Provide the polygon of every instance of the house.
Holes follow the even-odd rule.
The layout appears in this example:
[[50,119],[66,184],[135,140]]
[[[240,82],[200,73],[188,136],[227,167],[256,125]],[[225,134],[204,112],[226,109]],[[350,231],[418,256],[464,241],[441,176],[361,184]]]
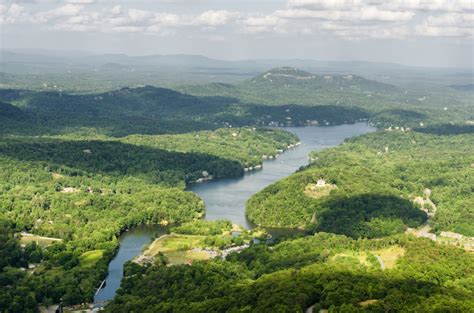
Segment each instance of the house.
[[321,179],[318,179],[316,186],[317,187],[322,187],[326,186],[326,183],[324,179],[320,178]]

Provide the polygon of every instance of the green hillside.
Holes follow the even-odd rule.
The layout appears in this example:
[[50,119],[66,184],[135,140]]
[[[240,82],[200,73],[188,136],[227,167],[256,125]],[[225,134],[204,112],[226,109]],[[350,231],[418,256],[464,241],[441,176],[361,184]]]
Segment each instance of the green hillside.
[[239,254],[235,253],[229,256],[226,261],[215,260],[204,262],[195,262],[191,265],[173,266],[158,265],[142,267],[130,262],[126,267],[124,280],[118,294],[106,308],[106,312],[128,312],[132,311],[167,312],[303,312],[312,306],[314,312],[324,309],[333,312],[453,312],[470,312],[474,306],[472,285],[474,262],[473,255],[455,247],[438,245],[427,239],[416,239],[412,237],[392,237],[381,240],[353,240],[344,236],[321,233],[314,236],[285,241],[273,246],[255,245]]
[[304,88],[316,90],[319,89],[329,90],[348,91],[373,92],[393,92],[400,91],[394,86],[367,79],[360,76],[348,74],[349,75],[316,75],[296,68],[288,67],[281,67],[273,69],[242,83],[242,86],[248,88],[259,88],[272,87],[276,88],[281,87],[290,89],[293,88]]
[[276,108],[260,105],[243,103],[238,99],[225,96],[193,96],[168,89],[147,86],[136,88],[125,88],[105,93],[82,95],[69,94],[58,92],[42,92],[15,90],[0,90],[0,100],[5,102],[0,109],[0,117],[4,122],[0,127],[0,133],[5,134],[36,135],[41,134],[51,135],[72,133],[101,134],[119,137],[131,134],[166,134],[181,133],[204,129],[213,130],[222,127],[254,126],[305,125],[310,120],[318,120],[333,124],[353,123],[369,117],[369,113],[361,109],[332,105],[312,107],[297,105],[287,105]]
[[[437,208],[432,224],[435,231],[450,230],[469,236],[474,236],[473,188],[474,140],[471,128],[470,133],[455,135],[438,135],[396,131],[378,132],[347,140],[342,146],[311,154],[312,164],[307,168],[276,183],[267,187],[249,199],[246,212],[250,220],[260,225],[287,227],[304,227],[316,230],[343,234],[354,237],[376,237],[404,231],[406,227],[414,227],[420,224],[426,219],[426,215],[413,200],[417,197],[423,197],[424,189],[430,189],[432,193],[431,198]],[[326,185],[335,187],[325,193],[315,185],[320,178],[326,179]]]
[[[61,298],[65,305],[90,302],[97,287],[106,275],[108,264],[118,248],[118,237],[121,232],[136,225],[152,223],[179,223],[201,218],[204,213],[204,204],[198,196],[185,190],[186,184],[201,179],[243,176],[243,166],[261,164],[261,155],[274,153],[298,141],[295,136],[282,130],[243,129],[235,128],[185,134],[160,136],[138,135],[121,138],[113,138],[102,135],[88,136],[73,134],[57,137],[26,137],[10,136],[0,138],[0,287],[0,310],[7,312],[36,312],[39,303],[46,305],[59,302]],[[31,263],[35,268],[24,271]],[[26,231],[32,234],[27,236],[19,234]],[[26,247],[21,249],[19,239]]]
[[[462,124],[474,118],[471,106],[473,99],[473,95],[469,93],[458,91],[447,86],[443,87],[430,85],[429,86],[413,84],[412,86],[402,88],[368,79],[357,75],[348,74],[344,75],[328,74],[320,75],[307,72],[291,67],[281,67],[266,72],[237,84],[223,84],[215,83],[204,85],[196,85],[182,86],[177,89],[186,93],[198,96],[217,95],[236,98],[243,103],[253,103],[261,105],[278,106],[291,104],[310,107],[335,106],[339,108],[354,109],[365,113],[376,126],[381,127],[397,126],[402,127],[422,127],[429,125],[452,123]],[[327,120],[322,116],[312,116],[311,119],[324,125],[328,122],[332,124],[333,120]]]

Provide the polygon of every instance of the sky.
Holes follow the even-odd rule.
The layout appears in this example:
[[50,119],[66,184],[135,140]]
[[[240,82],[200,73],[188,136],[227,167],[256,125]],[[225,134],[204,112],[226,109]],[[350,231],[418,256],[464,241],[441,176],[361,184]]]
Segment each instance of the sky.
[[419,66],[472,68],[474,61],[474,0],[274,0],[137,0],[133,1],[93,0],[0,0],[0,49],[13,49],[84,50],[99,53],[123,53],[131,55],[170,54],[199,54],[214,58],[230,60],[245,59],[306,59],[340,61],[350,61],[355,60],[396,63]]

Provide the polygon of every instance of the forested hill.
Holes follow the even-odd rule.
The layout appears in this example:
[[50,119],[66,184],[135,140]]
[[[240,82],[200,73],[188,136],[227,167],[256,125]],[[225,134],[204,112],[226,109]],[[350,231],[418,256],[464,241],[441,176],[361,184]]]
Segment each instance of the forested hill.
[[[354,237],[378,237],[404,231],[408,227],[417,227],[426,220],[426,213],[420,210],[420,200],[427,197],[434,205],[423,204],[424,209],[434,215],[431,225],[435,232],[452,231],[474,237],[473,219],[474,191],[474,175],[472,175],[474,160],[474,138],[471,127],[471,133],[452,135],[424,134],[413,132],[391,131],[377,132],[346,141],[342,146],[311,154],[312,164],[307,168],[267,187],[249,199],[247,206],[247,214],[250,220],[256,223],[268,226],[305,227],[316,230],[343,234]],[[325,179],[325,185],[317,186],[318,179]],[[425,190],[430,190],[428,197]]]
[[106,93],[77,95],[60,92],[41,92],[18,90],[0,90],[0,117],[1,121],[0,134],[45,135],[76,132],[95,134],[99,133],[118,137],[133,134],[148,134],[181,133],[198,130],[251,125],[263,126],[290,125],[305,125],[310,120],[318,120],[333,124],[351,123],[369,117],[369,113],[361,109],[331,105],[312,107],[293,105],[286,105],[276,108],[260,105],[244,103],[238,99],[226,96],[194,96],[169,89],[147,86],[135,88],[124,88]]
[[[185,190],[186,184],[199,180],[242,176],[244,167],[261,164],[263,155],[274,155],[299,140],[287,131],[252,128],[227,128],[214,131],[205,131],[174,135],[136,135],[120,138],[75,133],[59,136],[6,136],[0,138],[0,256],[0,312],[36,312],[39,304],[47,305],[61,301],[66,305],[91,302],[95,291],[106,274],[107,266],[118,246],[118,234],[135,225],[153,223],[178,223],[201,218],[204,213],[204,204],[198,196]],[[3,112],[17,114],[19,109],[3,105]],[[31,236],[20,233],[29,232]]]
[[369,120],[379,128],[396,127],[412,128],[454,123],[460,125],[471,122],[474,118],[470,105],[473,99],[473,94],[449,88],[440,90],[433,88],[408,90],[354,75],[318,75],[288,67],[272,69],[247,81],[235,84],[216,83],[204,85],[180,86],[175,90],[150,86],[120,89],[107,92],[84,94],[69,94],[62,91],[39,91],[0,89],[0,134],[46,135],[79,132],[93,134],[100,133],[117,137],[133,134],[154,134],[177,133],[234,126],[279,126],[328,125],[351,123],[361,120]]
[[[177,87],[183,92],[198,96],[218,95],[238,99],[243,103],[255,103],[263,105],[279,106],[291,104],[310,107],[329,106],[336,106],[340,108],[350,108],[365,111],[372,122],[380,127],[423,127],[429,125],[454,123],[461,124],[474,120],[473,112],[470,106],[473,100],[473,94],[448,87],[432,86],[421,86],[399,87],[376,81],[367,79],[361,76],[349,74],[342,75],[332,74],[318,75],[291,67],[280,67],[263,73],[240,83],[232,84],[213,83],[205,85],[192,85]],[[322,117],[309,118],[324,125],[327,121],[331,124],[333,120],[326,120]]]
[[107,312],[304,312],[309,308],[314,312],[328,311],[333,312],[471,312],[474,305],[472,283],[474,263],[474,256],[456,247],[435,244],[429,240],[402,236],[394,236],[380,240],[354,240],[341,235],[319,233],[313,236],[285,241],[273,246],[254,245],[239,254],[235,253],[229,256],[226,261],[216,260],[205,262],[195,262],[191,265],[174,266],[158,265],[142,267],[130,262],[125,270],[125,277],[116,297],[106,308]]
[[[169,266],[165,257],[153,265],[141,266],[131,263],[126,266],[124,279],[118,294],[106,308],[107,312],[127,312],[132,310],[168,312],[303,312],[307,311],[354,312],[471,312],[474,307],[472,286],[474,262],[472,251],[472,241],[450,241],[455,237],[467,240],[474,235],[473,194],[474,139],[471,127],[426,128],[423,133],[395,129],[373,133],[347,140],[342,146],[312,153],[310,166],[266,188],[248,201],[247,212],[250,220],[266,226],[303,227],[318,233],[298,239],[283,239],[277,244],[254,244],[239,253],[233,253],[224,260],[217,259],[180,266]],[[431,238],[418,238],[404,233],[408,227],[413,228],[408,232]],[[449,238],[442,235],[443,230],[455,231],[461,234],[448,233]],[[458,246],[466,242],[471,242],[463,246],[467,251]]]
[[300,70],[292,67],[280,67],[268,71],[260,75],[242,83],[242,87],[251,89],[256,88],[266,88],[270,87],[293,88],[325,89],[327,91],[334,90],[332,91],[344,92],[345,89],[368,93],[381,92],[396,92],[400,90],[394,86],[367,79],[363,77],[351,74],[343,75],[319,75]]

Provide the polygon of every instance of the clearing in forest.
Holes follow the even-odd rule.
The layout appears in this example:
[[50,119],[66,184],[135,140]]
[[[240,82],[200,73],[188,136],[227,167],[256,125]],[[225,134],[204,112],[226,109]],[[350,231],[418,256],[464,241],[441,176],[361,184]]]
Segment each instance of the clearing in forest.
[[363,265],[367,267],[371,267],[376,266],[377,268],[388,269],[394,268],[398,259],[406,253],[403,247],[397,246],[391,246],[386,248],[376,250],[366,251],[345,251],[337,254],[330,258],[330,262],[336,262],[339,264],[358,264]]
[[215,257],[216,252],[212,250],[203,248],[205,247],[204,240],[207,236],[195,235],[171,234],[167,235],[164,235],[154,241],[139,257],[135,259],[135,262],[140,263],[148,262],[154,259],[155,256],[161,253],[166,257],[170,265],[191,263],[196,260],[206,260]]
[[375,255],[378,256],[383,263],[385,267],[385,268],[390,269],[395,267],[396,263],[397,260],[405,254],[405,249],[399,246],[392,246],[390,247],[373,251],[371,252]]
[[21,233],[20,243],[25,245],[31,242],[35,242],[39,245],[43,247],[49,246],[50,245],[55,242],[59,242],[63,240],[59,238],[46,237],[23,232],[24,233]]
[[80,265],[82,267],[93,267],[96,263],[98,261],[102,258],[104,250],[93,250],[85,252],[79,257]]
[[328,184],[323,180],[319,180],[316,184],[312,183],[309,184],[305,186],[304,193],[307,196],[318,199],[329,195],[331,191],[337,188],[337,186],[333,184]]

